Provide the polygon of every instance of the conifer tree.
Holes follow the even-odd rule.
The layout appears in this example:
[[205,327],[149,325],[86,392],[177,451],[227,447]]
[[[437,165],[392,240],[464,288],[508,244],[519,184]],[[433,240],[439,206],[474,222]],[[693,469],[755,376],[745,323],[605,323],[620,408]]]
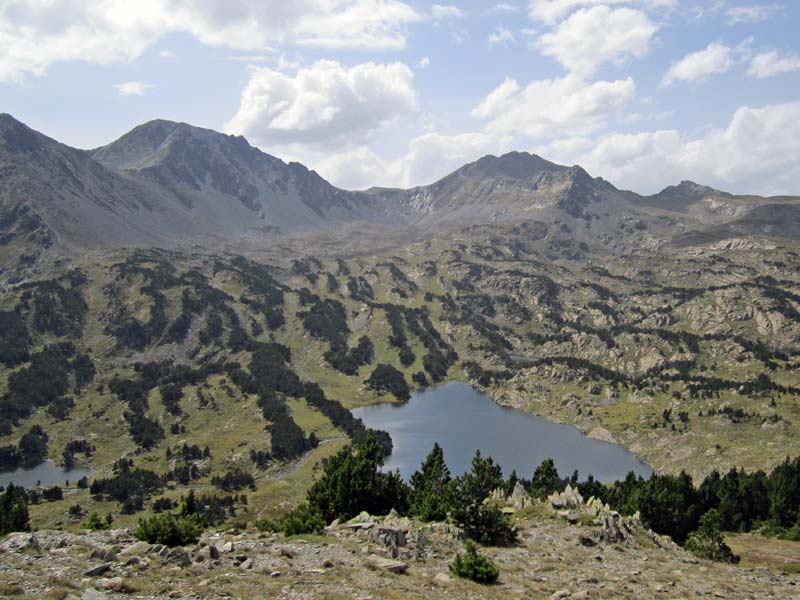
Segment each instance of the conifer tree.
[[410,508],[410,513],[424,521],[440,521],[446,518],[448,510],[449,484],[451,480],[450,472],[444,460],[443,450],[436,442],[431,452],[423,462],[420,471],[415,472],[411,477]]

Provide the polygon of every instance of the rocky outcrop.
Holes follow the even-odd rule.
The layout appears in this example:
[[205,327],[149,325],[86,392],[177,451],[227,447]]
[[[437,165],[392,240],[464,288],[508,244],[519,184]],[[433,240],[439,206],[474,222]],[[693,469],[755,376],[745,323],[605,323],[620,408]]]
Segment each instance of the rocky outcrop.
[[[287,538],[260,533],[254,530],[205,533],[196,544],[175,549],[135,540],[128,530],[76,533],[45,530],[32,533],[12,534],[0,541],[0,593],[13,597],[115,600],[134,597],[155,600],[235,597],[244,600],[268,598],[387,597],[432,600],[490,597],[531,598],[658,598],[668,589],[670,598],[796,598],[794,580],[759,570],[702,562],[665,540],[649,534],[634,521],[620,521],[595,499],[583,503],[584,516],[600,515],[599,525],[584,519],[574,525],[546,516],[515,518],[520,542],[509,548],[482,548],[501,567],[500,587],[489,589],[452,578],[447,571],[455,553],[464,551],[459,530],[445,523],[417,523],[395,515],[380,517],[360,514],[357,523],[333,524],[324,538],[316,536]],[[400,546],[401,555],[393,559],[386,542]],[[580,504],[571,493],[564,498],[575,508]]]

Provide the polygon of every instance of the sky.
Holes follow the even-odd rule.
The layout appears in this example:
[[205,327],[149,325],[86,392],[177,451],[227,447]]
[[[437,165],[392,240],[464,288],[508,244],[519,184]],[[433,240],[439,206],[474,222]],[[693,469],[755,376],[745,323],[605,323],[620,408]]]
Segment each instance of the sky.
[[407,187],[428,184],[482,155],[527,150],[564,165],[576,164],[622,188],[648,194],[687,179],[736,193],[800,194],[800,3],[795,0],[506,0],[441,0],[442,4],[413,0],[0,0],[0,110],[67,144],[81,148],[102,146],[149,119],[165,118],[243,136],[268,154],[304,163],[336,185],[353,190],[376,186]]

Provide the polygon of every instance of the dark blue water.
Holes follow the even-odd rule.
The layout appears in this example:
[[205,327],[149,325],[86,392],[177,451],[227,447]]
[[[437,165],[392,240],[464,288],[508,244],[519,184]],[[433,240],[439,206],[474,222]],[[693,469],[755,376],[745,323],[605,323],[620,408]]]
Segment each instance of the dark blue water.
[[653,470],[627,450],[617,445],[588,438],[573,427],[552,423],[542,418],[498,405],[486,395],[461,382],[453,382],[414,393],[410,401],[403,405],[383,404],[355,409],[352,413],[369,427],[389,431],[394,444],[393,454],[387,459],[385,469],[392,470],[398,469],[406,480],[419,467],[436,441],[443,448],[445,459],[453,475],[458,475],[469,469],[471,460],[478,448],[484,456],[490,456],[502,466],[505,476],[515,469],[519,477],[530,478],[538,465],[546,458],[553,458],[561,477],[570,476],[576,468],[583,479],[590,473],[603,482],[623,479],[629,471],[648,477]]
[[19,468],[13,471],[0,472],[0,486],[5,487],[10,483],[27,488],[33,488],[39,485],[46,487],[54,485],[64,486],[66,481],[73,483],[85,476],[91,477],[93,470],[88,468],[76,467],[66,470],[52,461],[47,460],[32,468]]

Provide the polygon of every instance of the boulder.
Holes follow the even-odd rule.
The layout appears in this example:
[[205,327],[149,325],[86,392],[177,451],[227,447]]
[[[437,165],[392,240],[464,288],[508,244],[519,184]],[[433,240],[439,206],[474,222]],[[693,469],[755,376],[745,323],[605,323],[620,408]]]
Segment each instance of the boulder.
[[401,561],[384,558],[376,555],[371,555],[365,560],[368,567],[382,571],[398,574],[403,574],[407,572],[409,565],[406,563]]
[[375,520],[370,514],[363,510],[361,513],[346,523],[349,525],[375,524]]
[[126,558],[133,556],[142,556],[149,553],[152,548],[151,544],[143,541],[138,541],[124,548],[119,553],[119,557]]
[[568,484],[563,492],[555,492],[548,497],[548,500],[554,509],[582,509],[584,505],[583,499],[580,493],[570,485]]
[[181,567],[188,567],[191,563],[191,559],[188,553],[182,548],[174,548],[168,551],[164,558],[165,562]]
[[530,497],[520,482],[516,482],[509,499],[511,505],[518,510],[521,510],[530,505],[531,501]]
[[95,567],[91,568],[84,572],[84,575],[88,577],[96,577],[104,574],[111,570],[113,564],[109,563],[104,563]]
[[115,591],[120,592],[127,591],[128,587],[122,577],[113,577],[111,578],[103,578],[99,579],[94,582],[94,587],[99,590]]

